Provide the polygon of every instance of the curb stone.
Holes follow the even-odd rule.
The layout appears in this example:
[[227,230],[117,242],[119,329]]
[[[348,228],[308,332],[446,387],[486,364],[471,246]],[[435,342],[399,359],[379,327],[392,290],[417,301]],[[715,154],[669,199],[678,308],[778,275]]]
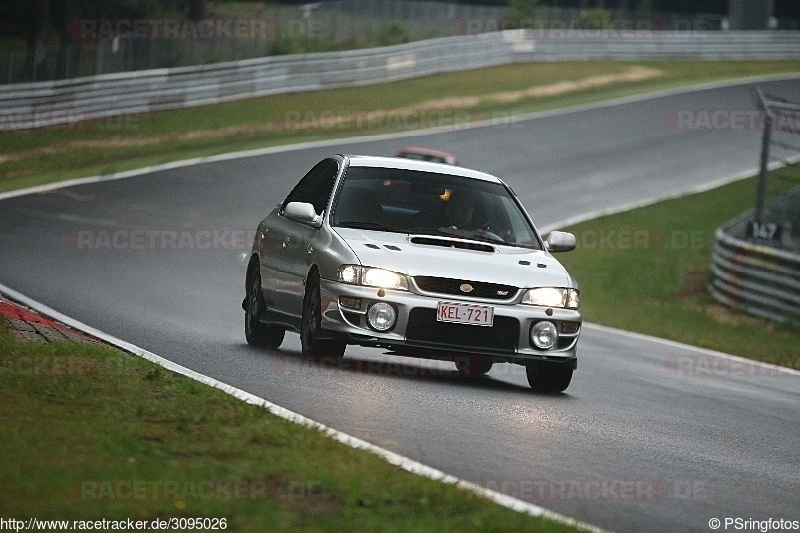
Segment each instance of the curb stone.
[[0,294],[0,316],[3,320],[5,329],[18,338],[26,341],[48,343],[69,341],[86,344],[104,344],[100,340],[78,330],[72,328],[12,301]]

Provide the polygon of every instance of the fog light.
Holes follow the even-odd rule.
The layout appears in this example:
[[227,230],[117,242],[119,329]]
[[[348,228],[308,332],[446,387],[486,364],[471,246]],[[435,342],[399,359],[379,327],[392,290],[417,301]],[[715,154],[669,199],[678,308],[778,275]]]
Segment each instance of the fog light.
[[378,331],[385,331],[390,329],[395,325],[397,314],[393,306],[384,302],[380,302],[372,305],[367,312],[367,317],[369,326]]
[[539,349],[550,349],[557,343],[558,337],[557,327],[552,322],[546,321],[541,321],[533,325],[530,332],[530,338],[532,343]]

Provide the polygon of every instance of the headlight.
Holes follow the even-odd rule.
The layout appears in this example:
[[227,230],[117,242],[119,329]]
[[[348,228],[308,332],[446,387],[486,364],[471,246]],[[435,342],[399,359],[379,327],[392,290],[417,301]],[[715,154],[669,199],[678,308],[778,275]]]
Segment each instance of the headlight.
[[362,284],[364,285],[389,289],[408,289],[406,277],[397,273],[381,269],[373,268],[363,268]]
[[529,289],[523,297],[522,303],[532,305],[548,307],[556,307],[572,309],[578,309],[580,305],[579,291],[575,289],[546,287],[542,288]]
[[338,275],[338,280],[345,283],[368,286],[387,289],[408,290],[408,284],[405,275],[379,268],[363,267],[356,265],[344,265],[339,268]]

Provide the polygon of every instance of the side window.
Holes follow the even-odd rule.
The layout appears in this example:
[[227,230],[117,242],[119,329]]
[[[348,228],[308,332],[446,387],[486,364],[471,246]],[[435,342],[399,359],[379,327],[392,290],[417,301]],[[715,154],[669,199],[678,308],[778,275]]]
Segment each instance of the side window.
[[324,160],[313,167],[300,181],[289,194],[282,204],[283,210],[289,202],[302,202],[311,203],[314,207],[317,214],[321,214],[325,209],[329,200],[338,171],[338,164],[332,160]]

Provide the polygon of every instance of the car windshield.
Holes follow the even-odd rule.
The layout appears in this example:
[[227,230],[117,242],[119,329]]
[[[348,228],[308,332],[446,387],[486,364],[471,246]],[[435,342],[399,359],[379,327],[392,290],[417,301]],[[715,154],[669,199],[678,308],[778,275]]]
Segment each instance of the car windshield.
[[363,167],[350,167],[347,172],[333,207],[331,222],[334,227],[364,229],[414,234],[438,235],[541,250],[540,240],[515,199],[503,184],[458,176],[399,169]]

